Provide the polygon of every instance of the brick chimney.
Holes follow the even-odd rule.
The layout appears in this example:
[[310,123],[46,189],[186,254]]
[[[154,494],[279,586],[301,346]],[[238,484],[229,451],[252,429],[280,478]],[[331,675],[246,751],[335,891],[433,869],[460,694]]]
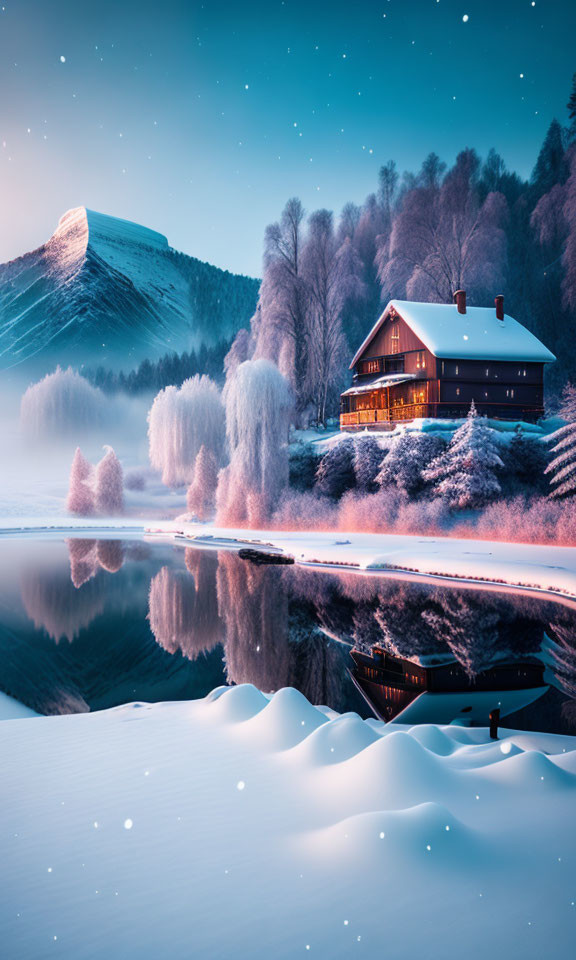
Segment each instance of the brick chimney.
[[466,314],[466,290],[456,290],[453,295],[453,302],[457,305],[457,309],[460,314]]
[[504,319],[504,299],[503,295],[499,295],[495,297],[496,316],[498,320],[503,321]]

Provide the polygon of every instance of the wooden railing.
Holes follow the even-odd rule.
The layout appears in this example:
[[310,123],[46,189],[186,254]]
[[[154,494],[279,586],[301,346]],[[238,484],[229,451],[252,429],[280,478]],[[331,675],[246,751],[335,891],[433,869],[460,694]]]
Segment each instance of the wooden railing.
[[391,425],[397,422],[405,421],[425,417],[425,412],[426,404],[421,403],[419,404],[409,404],[381,409],[370,409],[347,413],[340,414],[340,427],[366,425],[374,423],[382,423],[383,426],[387,425]]

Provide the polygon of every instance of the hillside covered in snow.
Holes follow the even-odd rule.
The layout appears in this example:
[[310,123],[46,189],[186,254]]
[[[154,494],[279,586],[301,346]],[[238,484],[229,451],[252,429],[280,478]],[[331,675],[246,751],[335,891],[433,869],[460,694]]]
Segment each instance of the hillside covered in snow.
[[235,275],[171,249],[165,236],[138,225],[78,207],[63,215],[54,234],[41,248],[0,266],[0,370],[24,364],[41,373],[58,363],[131,369],[144,359],[154,360],[170,351],[179,352],[232,337],[240,327],[247,325],[255,307],[259,283],[254,279]]

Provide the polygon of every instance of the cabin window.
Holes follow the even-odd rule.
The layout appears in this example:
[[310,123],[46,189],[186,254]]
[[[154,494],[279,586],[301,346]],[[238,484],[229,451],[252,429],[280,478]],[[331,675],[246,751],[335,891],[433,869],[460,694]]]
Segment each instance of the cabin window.
[[442,361],[441,366],[441,374],[444,375],[445,371],[445,363],[446,362]]
[[487,398],[488,398],[488,392],[486,391],[484,391],[484,397]]
[[506,390],[506,394],[507,398],[514,398],[514,389],[512,388],[513,389],[508,389]]
[[487,369],[486,367],[485,372],[485,376],[488,377],[490,372],[488,367]]
[[380,360],[367,360],[364,365],[364,372],[369,374],[372,373],[378,373],[380,370]]
[[425,354],[423,351],[419,351],[416,356],[416,365],[417,369],[424,369],[426,365],[425,358]]
[[460,387],[457,387],[456,390],[456,395],[459,396],[460,396]]
[[457,365],[455,365],[455,375],[459,375],[459,366]]

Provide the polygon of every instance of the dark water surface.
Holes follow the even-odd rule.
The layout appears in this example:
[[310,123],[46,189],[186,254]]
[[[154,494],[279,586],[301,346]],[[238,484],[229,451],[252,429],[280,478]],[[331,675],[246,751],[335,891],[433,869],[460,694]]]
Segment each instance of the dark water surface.
[[202,697],[218,685],[251,682],[267,693],[288,685],[298,688],[311,702],[374,716],[374,701],[367,698],[350,653],[352,646],[369,653],[376,644],[388,667],[410,663],[427,666],[433,679],[437,665],[453,664],[452,675],[463,677],[471,693],[496,669],[500,690],[503,677],[543,665],[543,680],[531,703],[507,717],[506,725],[576,734],[576,612],[568,607],[543,600],[470,589],[416,585],[375,576],[317,571],[296,567],[256,566],[227,551],[207,551],[134,541],[74,540],[0,540],[0,689],[41,713],[52,714],[96,710],[135,700],[154,701]]

